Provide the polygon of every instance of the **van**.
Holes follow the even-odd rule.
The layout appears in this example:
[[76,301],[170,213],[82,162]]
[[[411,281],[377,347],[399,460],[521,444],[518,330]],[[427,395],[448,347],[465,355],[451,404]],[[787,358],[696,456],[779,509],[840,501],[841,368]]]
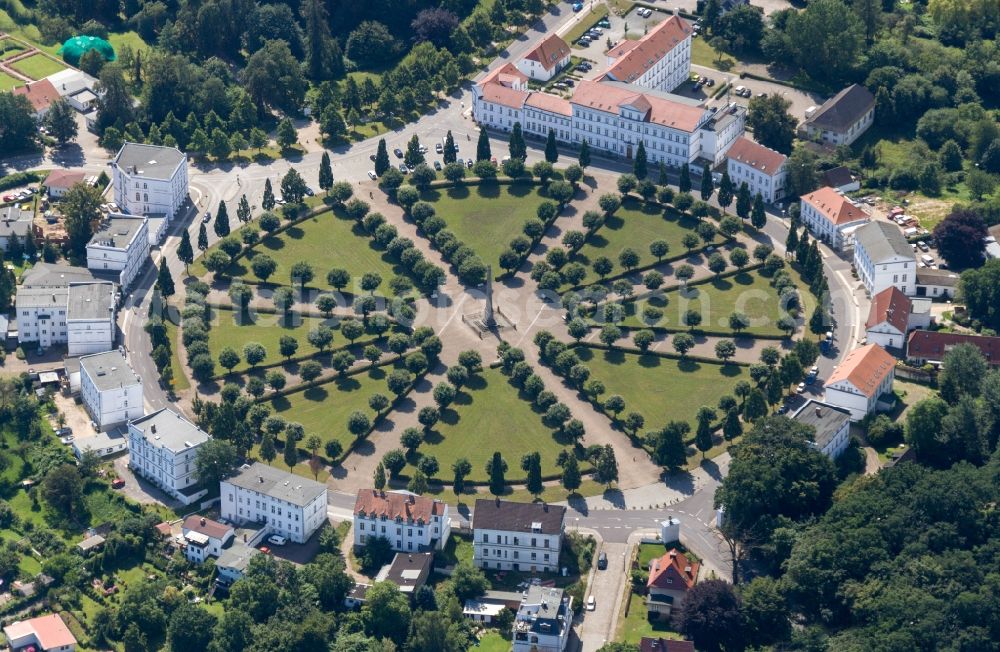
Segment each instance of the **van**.
[[921,256],[921,261],[925,263],[928,266],[934,264],[934,258],[931,256],[927,254]]

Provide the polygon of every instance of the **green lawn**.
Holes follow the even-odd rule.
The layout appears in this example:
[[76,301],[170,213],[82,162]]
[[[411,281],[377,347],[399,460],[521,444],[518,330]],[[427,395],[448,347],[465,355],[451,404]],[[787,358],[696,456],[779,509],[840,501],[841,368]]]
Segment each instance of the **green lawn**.
[[67,68],[63,64],[48,57],[42,54],[36,54],[11,64],[10,67],[35,80],[39,80]]
[[[698,220],[678,213],[672,209],[664,209],[658,205],[642,202],[634,198],[627,198],[620,209],[606,221],[603,226],[587,238],[587,243],[570,259],[587,267],[588,273],[582,284],[597,282],[599,277],[591,268],[593,261],[602,256],[610,258],[615,265],[612,275],[625,271],[618,263],[618,255],[626,248],[631,248],[640,255],[640,265],[652,264],[656,260],[649,252],[649,244],[655,240],[665,240],[669,245],[668,257],[683,253],[682,237],[697,228]],[[723,242],[721,237],[717,237],[715,243]]]
[[[559,474],[560,470],[555,464],[558,453],[569,444],[569,440],[561,441],[553,430],[543,424],[541,416],[528,401],[521,398],[518,391],[498,369],[485,369],[477,378],[473,378],[460,392],[451,406],[443,411],[440,421],[425,439],[411,462],[416,463],[422,454],[435,455],[440,465],[440,477],[448,479],[452,478],[451,465],[460,458],[466,458],[473,465],[468,481],[484,482],[489,480],[484,466],[496,450],[500,451],[508,465],[506,481],[523,481],[526,473],[519,468],[522,455],[536,451],[541,453],[543,475]],[[412,465],[404,473],[413,473]]]
[[0,71],[0,90],[9,91],[16,87],[24,85],[23,81],[10,75],[6,72]]
[[281,416],[290,422],[299,422],[305,427],[306,437],[314,434],[320,436],[323,441],[339,440],[346,450],[355,437],[347,430],[348,415],[359,410],[374,419],[374,413],[368,406],[368,398],[377,392],[392,397],[386,385],[386,378],[392,367],[385,366],[344,378],[339,378],[331,382],[273,399],[268,403],[273,413]]
[[512,648],[512,642],[503,638],[499,633],[494,630],[490,630],[481,637],[478,645],[475,649],[481,652],[509,652]]
[[183,344],[179,335],[179,326],[168,318],[163,320],[170,344],[171,352],[171,368],[173,372],[172,381],[173,388],[178,391],[188,389],[190,384],[180,360],[179,353]]
[[640,355],[618,351],[612,352],[583,346],[574,348],[582,362],[590,368],[592,377],[603,382],[607,390],[603,398],[619,393],[626,401],[625,413],[635,411],[645,416],[646,428],[660,428],[672,419],[693,423],[697,409],[703,405],[715,407],[722,396],[731,393],[736,381],[749,378],[746,368],[733,364],[725,365],[687,360],[683,361],[652,355]]
[[148,50],[149,46],[137,32],[133,31],[120,33],[112,33],[108,35],[108,40],[113,47],[116,53],[120,53],[122,46],[127,45],[131,47],[134,53],[144,50]]
[[628,615],[619,621],[619,631],[615,640],[627,643],[637,644],[644,637],[656,637],[681,640],[684,638],[679,633],[669,630],[669,621],[657,622],[650,622],[647,618],[647,612],[643,596],[635,593],[630,593]]
[[[375,248],[373,241],[367,237],[362,227],[339,210],[333,210],[320,214],[289,228],[280,234],[263,239],[251,252],[266,253],[276,261],[277,269],[270,278],[270,282],[286,285],[290,283],[290,268],[295,263],[303,260],[312,264],[316,278],[312,281],[311,286],[330,289],[325,279],[329,270],[335,268],[345,269],[352,275],[352,282],[345,290],[361,292],[358,285],[363,274],[367,272],[377,272],[383,279],[382,292],[387,293],[387,283],[394,275],[405,274],[404,268],[393,261],[388,254]],[[258,280],[251,271],[251,258],[249,255],[235,262],[227,271],[234,277],[245,277],[254,281]],[[198,272],[203,273],[204,269],[200,265]]]
[[499,257],[513,238],[521,234],[525,221],[536,216],[537,208],[546,198],[542,187],[523,183],[507,184],[487,183],[478,185],[426,191],[421,198],[432,203],[438,215],[447,223],[449,230],[453,231],[459,240],[471,247],[486,264],[493,265],[495,273],[500,273]]
[[725,72],[733,69],[738,63],[731,55],[723,54],[720,59],[719,52],[715,49],[705,40],[704,35],[700,35],[692,39],[691,51],[692,59],[691,64],[707,67]]
[[0,60],[5,60],[26,51],[26,47],[17,42],[10,39],[2,39],[0,42]]
[[[288,320],[280,315],[265,313],[242,313],[230,310],[216,310],[219,318],[209,332],[209,344],[210,352],[214,360],[218,360],[219,351],[227,347],[234,347],[242,355],[243,346],[249,342],[256,342],[265,346],[268,355],[262,364],[266,365],[282,361],[279,349],[279,340],[285,336],[292,336],[300,343],[296,357],[315,353],[319,351],[308,342],[307,336],[310,331],[321,325],[332,325],[332,321],[315,317],[304,317],[294,313]],[[332,347],[339,347],[349,342],[336,334]],[[248,366],[244,360],[233,370],[238,372],[247,370]],[[220,374],[225,370],[220,367]]]
[[[622,325],[637,328],[648,326],[643,320],[643,309],[650,305],[664,311],[663,317],[655,326],[674,328],[683,328],[681,319],[687,310],[698,310],[702,316],[701,328],[706,331],[729,331],[728,318],[734,312],[742,312],[750,318],[751,326],[743,332],[754,335],[781,335],[782,331],[777,327],[777,321],[783,313],[777,293],[766,278],[757,271],[748,271],[692,285],[687,288],[678,287],[626,304],[626,315]],[[799,295],[804,308],[800,314],[810,315],[816,300],[800,282]],[[797,274],[793,272],[793,278],[797,278]]]

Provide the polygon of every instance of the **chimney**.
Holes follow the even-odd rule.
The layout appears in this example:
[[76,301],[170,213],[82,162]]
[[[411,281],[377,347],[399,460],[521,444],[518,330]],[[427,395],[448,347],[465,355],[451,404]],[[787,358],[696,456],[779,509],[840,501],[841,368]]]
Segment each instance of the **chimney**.
[[821,417],[822,415],[822,408],[818,406],[815,409],[815,413],[817,417]]

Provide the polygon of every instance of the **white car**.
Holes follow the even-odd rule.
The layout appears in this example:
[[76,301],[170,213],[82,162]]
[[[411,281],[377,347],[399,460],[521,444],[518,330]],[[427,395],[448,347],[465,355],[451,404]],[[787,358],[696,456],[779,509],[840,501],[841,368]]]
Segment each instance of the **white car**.
[[278,535],[272,535],[267,538],[269,543],[275,546],[283,546],[287,543],[287,539],[285,537]]
[[797,386],[796,388],[796,392],[800,394],[804,393],[806,388],[806,384],[804,382],[800,382]]
[[375,180],[378,178],[376,172],[373,170],[369,170],[367,174],[368,174],[368,176],[371,180]]
[[592,594],[587,600],[586,609],[589,611],[594,611],[596,608],[596,602],[595,598]]

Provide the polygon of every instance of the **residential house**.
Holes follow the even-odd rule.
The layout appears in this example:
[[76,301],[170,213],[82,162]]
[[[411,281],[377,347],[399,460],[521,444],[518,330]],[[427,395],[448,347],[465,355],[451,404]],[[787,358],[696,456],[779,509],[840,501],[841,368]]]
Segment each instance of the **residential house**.
[[265,524],[268,534],[282,536],[294,543],[305,543],[327,520],[327,485],[283,471],[259,462],[249,465],[244,465],[238,474],[220,482],[221,517],[236,524],[255,523]]
[[916,254],[898,226],[890,222],[878,220],[860,226],[854,233],[854,268],[870,296],[874,296],[889,287],[898,287],[907,297],[916,293]]
[[119,271],[118,282],[123,288],[128,288],[141,272],[145,264],[149,261],[150,243],[147,218],[132,215],[110,214],[100,225],[87,245],[87,268],[99,271]]
[[397,553],[390,564],[383,567],[377,575],[375,581],[388,581],[396,585],[403,594],[408,596],[411,600],[426,583],[433,569],[433,552],[414,552],[412,553]]
[[115,330],[114,310],[117,306],[117,290],[112,283],[104,282],[86,268],[38,262],[23,274],[22,284],[18,286],[15,301],[19,342],[33,343],[44,349],[57,344],[67,344],[71,356],[108,351],[113,345]]
[[800,219],[816,237],[820,238],[833,248],[838,250],[844,247],[855,230],[869,221],[868,214],[834,189],[829,187],[823,187],[801,197]]
[[82,458],[84,454],[91,452],[102,459],[114,456],[127,450],[128,440],[126,430],[120,425],[103,432],[75,436],[71,443],[74,455],[78,460]]
[[43,183],[50,199],[57,199],[62,197],[71,188],[75,185],[80,183],[84,183],[88,176],[83,170],[63,169],[59,169],[51,171]]
[[31,82],[13,89],[13,95],[22,95],[27,97],[33,109],[36,120],[41,120],[45,117],[53,103],[60,99],[60,95],[51,82],[47,78],[42,80]]
[[691,63],[691,43],[693,32],[691,25],[675,14],[660,23],[641,38],[634,41],[626,39],[607,53],[607,70],[603,77],[611,81],[621,82],[650,90],[672,91],[689,78]]
[[515,612],[519,609],[523,596],[520,592],[488,590],[480,598],[466,600],[463,607],[463,615],[468,619],[478,623],[490,623],[502,613],[504,609],[509,609]]
[[112,426],[144,416],[142,381],[131,368],[124,354],[119,349],[80,357],[81,377],[81,398],[86,409],[99,430],[105,430]]
[[56,88],[60,96],[65,98],[73,108],[82,113],[86,113],[95,108],[97,98],[95,91],[98,80],[92,76],[73,68],[66,68],[45,78]]
[[93,282],[89,283],[71,283],[68,289],[65,324],[68,356],[80,356],[109,351],[113,348],[116,334],[116,289],[113,283],[105,282]]
[[22,205],[14,204],[0,209],[0,251],[7,253],[13,236],[23,245],[28,237],[32,237],[32,228],[34,216],[31,204],[27,202],[26,209],[22,210]]
[[48,614],[26,620],[13,622],[3,628],[7,644],[12,651],[33,650],[39,652],[71,652],[76,649],[77,641],[59,614]]
[[188,561],[199,564],[205,561],[209,556],[219,558],[224,548],[234,537],[234,527],[197,515],[189,515],[182,524],[182,537],[184,541],[184,554]]
[[905,346],[908,332],[916,328],[927,328],[930,324],[929,300],[923,299],[911,299],[903,294],[901,290],[893,286],[885,289],[873,298],[866,326],[866,342],[901,351]]
[[847,409],[851,414],[852,421],[860,421],[880,407],[880,399],[885,395],[891,395],[893,386],[895,362],[893,357],[877,344],[869,344],[850,352],[834,370],[824,386],[826,391],[825,402],[833,406]]
[[639,647],[639,652],[695,652],[694,644],[690,641],[668,639],[649,637],[644,637],[640,640]]
[[934,299],[951,299],[956,295],[960,278],[959,274],[946,269],[918,268],[916,272],[916,282],[915,293],[917,297],[926,297]]
[[841,166],[837,166],[823,172],[820,176],[822,185],[832,187],[837,190],[844,193],[852,192],[860,190],[860,181],[847,167]]
[[652,619],[670,617],[673,611],[681,609],[688,592],[697,584],[700,565],[697,561],[689,560],[688,557],[674,548],[650,562],[646,599],[647,615]]
[[814,114],[803,123],[802,128],[807,138],[832,146],[849,145],[859,138],[873,123],[875,110],[875,98],[866,88],[854,83],[841,91],[822,105]]
[[363,488],[357,494],[353,519],[354,543],[356,547],[364,546],[372,538],[379,537],[387,539],[392,549],[398,552],[441,550],[447,543],[451,529],[448,504],[442,501],[425,497],[406,491],[383,491]]
[[929,363],[939,365],[948,351],[959,344],[969,344],[977,347],[991,366],[1000,366],[1000,337],[992,336],[982,336],[938,331],[916,330],[909,334],[906,355],[907,359],[919,364]]
[[161,489],[174,499],[185,505],[191,504],[207,494],[208,488],[203,486],[197,478],[195,461],[198,449],[209,440],[209,435],[180,414],[169,408],[165,408],[128,422],[129,456],[129,468]]
[[170,220],[174,218],[188,198],[188,168],[186,155],[177,148],[126,142],[119,151],[111,163],[115,201],[125,214],[145,216],[152,214],[163,214]]
[[496,500],[480,499],[476,501],[473,517],[474,564],[481,568],[536,572],[541,571],[558,571],[566,508],[544,503],[525,503]]
[[571,54],[569,45],[556,34],[552,34],[538,43],[533,49],[516,62],[515,66],[526,76],[537,81],[546,82],[555,76],[570,63]]
[[791,416],[795,421],[812,427],[815,432],[813,439],[813,446],[832,459],[836,459],[847,447],[850,441],[850,434],[851,414],[849,410],[824,403],[814,399],[809,399]]
[[230,585],[243,577],[246,569],[253,557],[262,553],[257,549],[237,541],[232,546],[223,549],[215,565],[217,573],[217,581],[226,586]]
[[473,117],[480,125],[510,132],[515,123],[525,124],[522,115],[524,104],[529,94],[527,82],[529,78],[511,63],[507,63],[490,72],[473,87]]
[[760,194],[764,202],[771,203],[783,198],[787,179],[786,156],[751,140],[744,135],[735,141],[726,154],[728,174],[735,187],[739,188],[743,182],[747,184],[751,197]]
[[562,652],[566,647],[573,621],[572,598],[565,595],[563,589],[530,585],[517,611],[512,633],[512,652]]

